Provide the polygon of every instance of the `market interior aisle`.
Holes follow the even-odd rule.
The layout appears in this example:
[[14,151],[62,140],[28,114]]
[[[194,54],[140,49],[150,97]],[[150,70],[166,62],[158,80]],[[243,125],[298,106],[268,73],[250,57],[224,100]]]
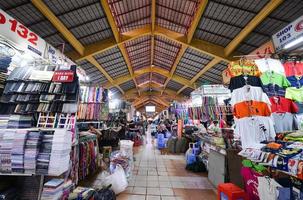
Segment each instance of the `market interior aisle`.
[[136,149],[135,150],[135,165],[132,178],[131,178],[128,189],[117,197],[118,200],[185,200],[209,200],[216,199],[216,195],[213,187],[209,182],[205,174],[197,174],[191,173],[185,170],[185,166],[184,155],[160,155],[160,151],[156,149],[156,141],[152,141],[150,133],[150,128],[147,132],[146,144]]

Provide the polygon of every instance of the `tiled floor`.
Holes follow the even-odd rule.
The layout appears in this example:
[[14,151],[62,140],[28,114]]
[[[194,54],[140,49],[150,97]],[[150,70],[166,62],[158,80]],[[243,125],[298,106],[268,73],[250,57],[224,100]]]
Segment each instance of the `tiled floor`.
[[198,174],[189,172],[185,170],[185,166],[184,155],[160,155],[160,151],[156,149],[155,143],[148,134],[146,144],[135,150],[135,164],[132,177],[130,178],[129,185],[126,191],[117,196],[117,200],[216,200],[216,194],[213,187],[209,182],[205,174]]
[[[206,174],[202,174],[192,173],[185,170],[185,164],[184,155],[160,155],[160,151],[156,147],[156,141],[152,141],[150,134],[147,134],[146,144],[134,149],[135,155],[134,168],[133,173],[129,181],[129,185],[127,190],[117,196],[117,200],[216,200],[216,193],[214,192],[214,188],[208,181]],[[100,174],[96,174],[96,176],[92,177],[84,182],[83,181],[82,186],[93,187],[99,185],[99,176],[103,176]]]

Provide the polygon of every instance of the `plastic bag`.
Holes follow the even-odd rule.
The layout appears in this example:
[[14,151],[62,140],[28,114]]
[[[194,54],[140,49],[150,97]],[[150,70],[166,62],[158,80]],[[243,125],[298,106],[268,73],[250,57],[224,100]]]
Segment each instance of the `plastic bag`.
[[122,192],[127,188],[128,184],[124,170],[120,165],[117,165],[114,173],[107,177],[106,177],[104,182],[103,183],[104,186],[108,186],[111,185],[111,189],[116,193],[114,194],[118,194]]
[[186,152],[185,157],[186,155],[186,164],[188,165],[193,163],[196,162],[196,156],[197,155],[193,154],[193,149],[190,147]]

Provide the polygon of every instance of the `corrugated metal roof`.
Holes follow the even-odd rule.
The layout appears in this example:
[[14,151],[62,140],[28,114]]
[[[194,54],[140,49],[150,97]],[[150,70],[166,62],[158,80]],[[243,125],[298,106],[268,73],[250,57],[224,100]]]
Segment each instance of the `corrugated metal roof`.
[[179,0],[170,1],[164,0],[158,0],[156,6],[156,22],[158,25],[168,29],[179,33],[186,34],[195,14],[195,12],[200,1],[198,0],[197,1]]
[[166,77],[160,74],[156,73],[152,73],[152,81],[154,81],[163,85],[164,85],[165,81],[166,81]]
[[119,88],[113,87],[109,89],[112,94],[112,95],[116,95],[120,96],[121,94],[120,90],[118,89]]
[[175,42],[161,36],[155,36],[155,40],[154,57],[154,63],[152,63],[156,66],[167,70],[170,71],[173,65],[179,51],[180,51],[181,46],[182,45]]
[[98,62],[111,77],[115,79],[116,78],[126,75],[129,75],[129,73],[127,65],[118,47],[114,47],[114,48],[108,50],[94,56],[94,57]]
[[184,89],[181,93],[182,94],[189,97],[192,91],[193,93],[194,89],[188,87]]
[[[298,18],[302,15],[303,5],[303,4],[302,0],[286,0],[275,10],[262,22],[258,25],[255,29],[239,46],[236,51],[240,52],[244,54],[247,54],[251,52],[269,40],[271,36],[291,22]],[[263,35],[258,34],[258,33],[262,33]]]
[[136,76],[136,81],[138,85],[139,85],[148,81],[149,81],[150,77],[150,73],[145,73],[141,75],[137,77]]
[[176,74],[189,80],[193,78],[198,72],[202,70],[204,66],[205,66],[213,59],[212,57],[201,53],[191,48],[187,48],[187,49],[180,60],[179,64],[177,66],[176,70]]
[[[43,38],[50,44],[57,48],[61,49],[62,45],[62,43],[65,43],[65,51],[70,51],[72,48],[70,44],[60,35],[56,29],[36,8],[30,1],[17,1],[13,0],[15,1],[0,1],[0,8],[16,19],[38,35]],[[40,23],[43,22],[45,23]]]
[[167,88],[177,91],[181,89],[183,86],[183,85],[175,81],[171,80],[167,83]]
[[146,25],[151,23],[151,1],[149,0],[118,0],[120,1],[114,0],[107,0],[110,6],[111,11],[115,19],[118,28],[120,33],[122,33],[130,31],[134,29],[139,28]]
[[93,83],[94,84],[103,84],[107,82],[108,81],[104,75],[94,66],[92,64],[85,60],[81,60],[83,61],[79,61],[78,64],[81,68],[85,70],[86,74],[89,78],[89,82]]
[[151,59],[151,36],[144,36],[134,40],[130,41],[125,43],[125,47],[127,51],[130,61],[134,71],[135,71],[142,68],[149,67],[150,67]]
[[195,37],[210,42],[220,45],[225,47],[241,30],[241,28],[245,27],[258,12],[267,4],[268,0],[248,0],[244,1],[220,0],[211,0],[208,4],[202,17],[195,33]]
[[84,45],[90,44],[113,36],[112,32],[102,8],[99,0],[83,0],[77,1],[69,0],[65,1],[57,0],[43,0],[46,4],[51,10],[73,34],[80,42]]
[[227,62],[221,61],[221,62],[217,64],[210,69],[199,78],[196,82],[198,85],[207,84],[222,84],[222,75],[221,77],[223,70],[225,70],[227,68],[228,64]]
[[122,89],[122,90],[127,91],[128,90],[136,87],[134,82],[135,81],[132,80],[128,81],[119,85]]

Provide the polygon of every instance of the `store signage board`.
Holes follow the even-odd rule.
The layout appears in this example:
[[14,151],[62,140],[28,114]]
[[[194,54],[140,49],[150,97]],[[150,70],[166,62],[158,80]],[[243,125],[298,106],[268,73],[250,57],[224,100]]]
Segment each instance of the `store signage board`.
[[52,63],[58,65],[59,65],[61,70],[65,70],[70,69],[70,66],[75,65],[75,63],[65,56],[62,52],[51,45],[50,44],[46,44],[46,48],[45,53],[43,57],[48,60]]
[[299,17],[299,18],[288,25],[273,35],[272,38],[275,48],[277,52],[282,50],[285,46],[286,45],[291,42],[298,38],[303,36],[303,16]]
[[53,78],[54,72],[52,71],[45,71],[37,70],[33,70],[29,78],[31,80],[35,80],[48,81],[52,80],[52,76]]
[[44,40],[35,33],[30,30],[29,29],[6,13],[1,9],[0,10],[0,25],[1,35],[11,41],[19,45],[21,48],[35,57],[40,56],[38,57],[42,57],[45,49],[46,48],[46,44],[45,40]]
[[202,106],[202,94],[200,93],[201,94],[197,94],[193,93],[195,94],[192,93],[191,95],[192,105],[193,107],[197,107]]
[[75,63],[65,56],[62,52],[46,42],[46,41],[30,30],[26,27],[1,9],[0,10],[0,31],[1,29],[0,35],[14,43],[18,45],[23,51],[28,52],[34,57],[41,57],[51,62],[52,64],[59,65],[61,69],[70,69],[70,66],[75,65]]
[[260,59],[264,58],[268,55],[270,55],[274,53],[275,53],[275,49],[272,41],[271,40],[267,42],[255,50],[249,53],[248,55],[256,55],[256,58],[254,59]]
[[230,90],[222,85],[204,85],[202,86],[201,86],[203,90],[203,94],[206,95],[226,94],[230,94]]
[[58,70],[56,71],[55,71],[53,76],[52,81],[57,82],[72,82],[74,79],[74,72],[71,70]]

